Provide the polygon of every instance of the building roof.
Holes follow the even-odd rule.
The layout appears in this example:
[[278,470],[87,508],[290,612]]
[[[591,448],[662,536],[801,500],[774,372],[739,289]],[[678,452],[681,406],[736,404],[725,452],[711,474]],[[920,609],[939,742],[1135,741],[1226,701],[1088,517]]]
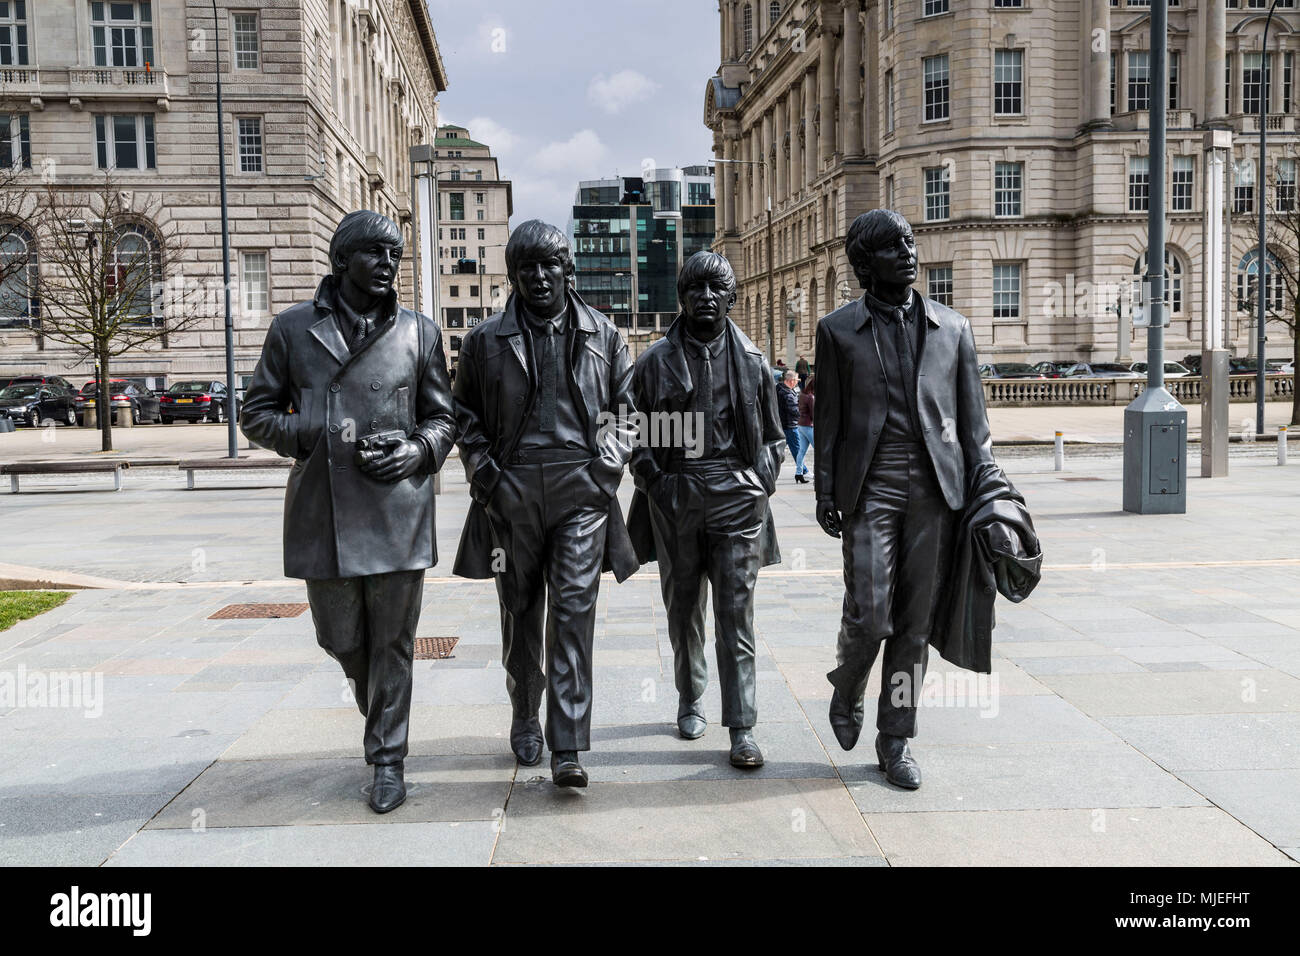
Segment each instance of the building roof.
[[447,90],[448,82],[446,72],[432,26],[425,0],[408,0],[408,5],[416,25],[416,29],[432,75],[436,93]]

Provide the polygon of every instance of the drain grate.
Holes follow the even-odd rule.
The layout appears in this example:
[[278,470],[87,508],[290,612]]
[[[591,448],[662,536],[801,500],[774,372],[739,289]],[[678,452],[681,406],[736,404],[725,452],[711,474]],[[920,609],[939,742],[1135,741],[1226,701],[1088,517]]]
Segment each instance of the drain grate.
[[1058,480],[1074,482],[1085,481],[1101,481],[1105,479],[1095,476],[1057,476]]
[[233,604],[222,608],[209,616],[209,619],[234,619],[291,618],[299,616],[309,608],[308,603],[254,603],[250,604]]
[[414,660],[434,660],[451,658],[454,649],[458,642],[458,637],[417,637],[414,641]]

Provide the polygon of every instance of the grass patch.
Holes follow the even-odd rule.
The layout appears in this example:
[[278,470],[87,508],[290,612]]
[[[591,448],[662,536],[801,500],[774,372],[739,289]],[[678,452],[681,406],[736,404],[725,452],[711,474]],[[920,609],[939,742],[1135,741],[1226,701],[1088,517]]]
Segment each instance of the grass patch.
[[60,606],[70,598],[72,592],[32,591],[0,591],[0,631],[4,631],[19,622]]

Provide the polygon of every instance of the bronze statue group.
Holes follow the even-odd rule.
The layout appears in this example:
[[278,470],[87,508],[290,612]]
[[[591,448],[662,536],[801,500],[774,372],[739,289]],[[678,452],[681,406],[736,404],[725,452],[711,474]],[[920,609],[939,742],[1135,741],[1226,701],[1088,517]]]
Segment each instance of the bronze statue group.
[[[656,560],[674,659],[678,735],[697,740],[707,727],[705,603],[712,592],[716,658],[731,765],[749,771],[765,764],[756,739],[754,592],[760,567],[781,562],[771,507],[786,441],[768,361],[727,315],[736,300],[736,277],[724,256],[700,251],[685,261],[677,282],[682,313],[634,363],[617,328],[573,292],[574,261],[564,231],[535,219],[514,229],[504,252],[513,289],[502,311],[472,328],[463,341],[453,388],[437,322],[398,305],[394,285],[404,245],[399,228],[379,213],[359,210],[343,218],[330,244],[330,268],[313,298],[274,317],[243,407],[241,425],[249,440],[295,460],[285,489],[284,574],[305,580],[318,642],[342,667],[365,721],[364,755],[375,771],[369,806],[383,814],[403,803],[415,635],[426,569],[436,564],[433,477],[457,444],[472,498],[453,567],[458,576],[495,579],[501,615],[502,656],[512,713],[510,745],[521,765],[536,766],[547,748],[555,786],[586,787],[589,779],[578,755],[590,749],[596,607],[602,571],[621,581]],[[896,212],[873,209],[852,223],[846,249],[864,295],[821,319],[817,329],[814,479],[818,523],[843,543],[845,591],[828,721],[842,748],[852,750],[862,728],[867,677],[883,645],[875,751],[889,783],[915,790],[922,778],[909,749],[930,645],[959,666],[989,672],[994,592],[1019,602],[1037,583],[1042,554],[1023,500],[994,461],[970,324],[962,315],[913,291],[918,259],[910,225]],[[676,423],[673,441],[652,441],[638,424],[649,418]],[[626,468],[636,484],[625,522],[616,493]]]

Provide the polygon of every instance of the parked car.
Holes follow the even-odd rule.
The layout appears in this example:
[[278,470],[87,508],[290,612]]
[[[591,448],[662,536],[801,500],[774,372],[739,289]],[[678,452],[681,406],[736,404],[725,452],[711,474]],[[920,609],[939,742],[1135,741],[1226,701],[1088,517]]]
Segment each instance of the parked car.
[[1070,366],[1062,374],[1062,378],[1135,378],[1142,377],[1136,372],[1132,371],[1129,366],[1115,363],[1086,363],[1080,362]]
[[1192,375],[1201,375],[1201,355],[1198,353],[1189,353],[1180,360],[1181,364],[1187,368]]
[[[226,420],[228,393],[225,382],[193,380],[174,383],[159,398],[162,424],[169,424],[176,420],[208,421],[220,423]],[[236,418],[242,406],[242,401],[236,397]]]
[[75,426],[77,422],[76,409],[76,393],[71,389],[55,383],[21,383],[7,386],[0,393],[0,415],[31,426],[36,427],[46,422],[55,422]]
[[[111,387],[110,407],[114,409],[130,408],[133,423],[159,422],[161,418],[159,399],[152,391],[137,384],[123,379],[112,379],[109,383]],[[85,383],[76,397],[78,420],[83,422],[87,409],[96,407],[98,394],[98,383],[94,381]]]
[[26,374],[6,377],[0,377],[0,389],[6,388],[12,385],[29,384],[55,384],[67,389],[72,392],[76,393],[76,386],[65,378],[57,375]]
[[[1195,373],[1182,364],[1174,361],[1164,361],[1164,375],[1165,379],[1186,377]],[[1144,376],[1147,374],[1148,366],[1146,361],[1132,363],[1130,370]]]
[[1295,366],[1294,359],[1286,362],[1276,369],[1277,372],[1285,374],[1295,374]]
[[1033,368],[1041,373],[1048,379],[1061,377],[1064,370],[1069,367],[1072,363],[1066,362],[1043,361],[1034,365]]
[[1035,367],[1025,363],[990,363],[979,366],[980,378],[1005,379],[1043,379],[1047,377]]

